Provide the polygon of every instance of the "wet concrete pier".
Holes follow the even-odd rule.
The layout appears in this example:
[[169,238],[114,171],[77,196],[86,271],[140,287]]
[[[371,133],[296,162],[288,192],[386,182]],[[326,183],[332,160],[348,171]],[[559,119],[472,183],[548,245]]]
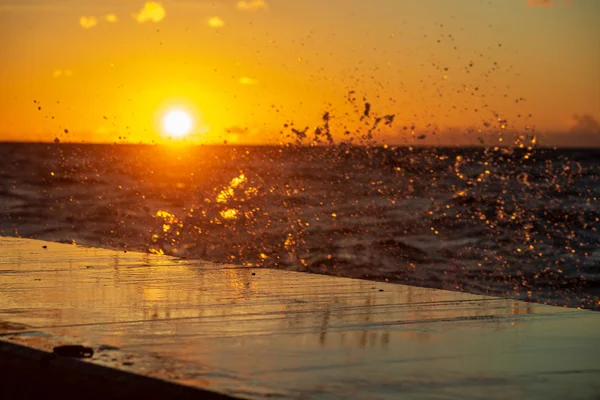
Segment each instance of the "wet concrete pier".
[[93,358],[63,361],[55,356],[50,363],[78,363],[114,374],[141,378],[144,386],[157,381],[186,393],[214,393],[238,398],[327,399],[521,398],[560,399],[598,399],[600,395],[600,313],[555,307],[498,298],[399,285],[317,275],[176,259],[171,257],[91,248],[31,240],[0,237],[0,356],[39,358],[61,344],[80,344],[94,349]]

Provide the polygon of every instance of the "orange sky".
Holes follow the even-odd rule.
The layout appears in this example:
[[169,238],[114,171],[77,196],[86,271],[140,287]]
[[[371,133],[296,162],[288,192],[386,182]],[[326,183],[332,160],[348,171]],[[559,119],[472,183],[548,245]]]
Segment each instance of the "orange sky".
[[[194,130],[187,140],[196,143],[280,143],[284,123],[292,121],[299,127],[317,125],[324,112],[330,110],[335,133],[362,128],[359,119],[364,96],[378,115],[397,114],[394,125],[379,132],[383,142],[402,143],[413,142],[412,124],[416,135],[427,133],[424,144],[474,142],[478,133],[460,136],[455,133],[469,127],[494,132],[534,129],[538,132],[565,133],[553,136],[555,143],[568,143],[576,138],[579,144],[600,144],[600,29],[595,25],[600,15],[600,2],[593,0],[261,0],[231,1],[175,0],[156,2],[132,0],[0,0],[0,46],[3,56],[0,65],[0,140],[52,141],[121,142],[164,142],[166,136],[161,120],[169,109],[184,109],[193,116]],[[359,101],[359,112],[355,112],[347,101],[348,90],[354,90]]]

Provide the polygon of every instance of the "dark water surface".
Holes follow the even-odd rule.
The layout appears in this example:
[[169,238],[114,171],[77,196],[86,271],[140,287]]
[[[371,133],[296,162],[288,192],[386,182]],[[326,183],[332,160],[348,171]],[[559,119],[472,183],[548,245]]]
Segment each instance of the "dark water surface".
[[600,310],[600,150],[465,148],[352,147],[336,146],[310,147],[195,147],[185,148],[135,145],[12,144],[0,144],[0,234],[169,254],[184,257],[378,280],[500,296]]

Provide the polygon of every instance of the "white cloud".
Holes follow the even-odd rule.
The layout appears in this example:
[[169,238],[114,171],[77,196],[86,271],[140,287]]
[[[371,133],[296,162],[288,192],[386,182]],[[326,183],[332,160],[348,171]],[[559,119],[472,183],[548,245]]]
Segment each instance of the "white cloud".
[[223,20],[219,17],[217,16],[215,16],[208,19],[208,25],[214,28],[216,28],[223,27],[225,24]]
[[133,15],[134,19],[140,23],[143,23],[149,21],[155,22],[159,22],[163,20],[166,16],[166,12],[164,8],[161,3],[156,2],[152,1],[147,1],[139,13]]
[[263,0],[239,0],[236,5],[237,9],[242,10],[247,10],[252,11],[262,9],[267,9],[268,7],[267,3]]
[[92,28],[98,24],[98,21],[96,17],[90,16],[84,16],[80,17],[79,22],[80,26],[86,29]]
[[105,15],[104,20],[110,23],[116,23],[118,20],[117,16],[114,14],[110,13],[110,14]]

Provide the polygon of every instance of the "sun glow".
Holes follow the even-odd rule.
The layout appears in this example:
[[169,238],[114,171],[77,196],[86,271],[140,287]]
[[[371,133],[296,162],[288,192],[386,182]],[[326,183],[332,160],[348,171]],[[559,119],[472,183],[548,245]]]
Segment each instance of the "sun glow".
[[163,128],[166,133],[176,138],[179,138],[185,136],[190,133],[193,124],[192,119],[190,115],[184,111],[178,110],[174,110],[165,114],[163,121]]

